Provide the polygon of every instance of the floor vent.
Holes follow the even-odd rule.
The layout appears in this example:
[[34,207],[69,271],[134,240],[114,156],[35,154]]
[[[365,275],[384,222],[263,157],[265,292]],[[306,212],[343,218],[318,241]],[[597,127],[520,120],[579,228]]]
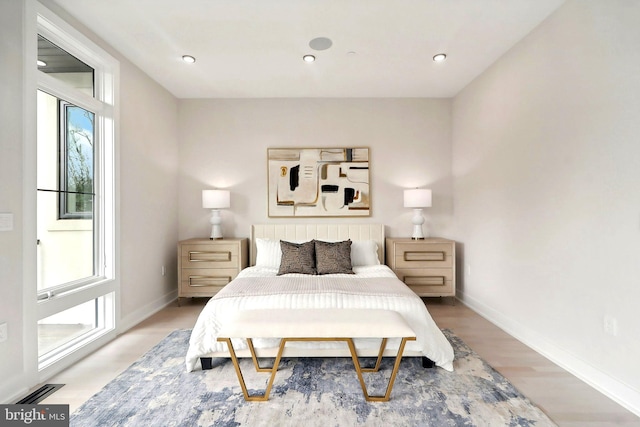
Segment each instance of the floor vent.
[[64,384],[45,384],[45,385],[36,390],[16,403],[17,404],[36,404],[40,402],[50,395],[64,386]]

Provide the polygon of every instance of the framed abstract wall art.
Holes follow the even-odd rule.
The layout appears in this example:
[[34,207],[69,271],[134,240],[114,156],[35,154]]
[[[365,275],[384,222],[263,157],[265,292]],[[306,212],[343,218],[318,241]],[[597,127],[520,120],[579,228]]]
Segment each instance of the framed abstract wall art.
[[370,193],[369,148],[269,148],[268,153],[268,217],[330,217],[369,216],[371,204]]

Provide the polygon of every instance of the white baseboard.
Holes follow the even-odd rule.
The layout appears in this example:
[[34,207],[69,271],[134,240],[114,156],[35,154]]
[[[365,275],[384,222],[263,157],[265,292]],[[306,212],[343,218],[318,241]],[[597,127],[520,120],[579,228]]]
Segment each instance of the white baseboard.
[[458,299],[470,308],[514,337],[608,397],[640,417],[640,393],[590,364],[550,342],[537,333],[530,330],[521,324],[512,320],[478,300],[463,293],[458,290]]
[[13,404],[27,395],[30,388],[24,387],[25,379],[23,375],[17,375],[7,379],[3,378],[2,383],[0,386],[0,403],[7,404]]
[[146,319],[152,315],[166,307],[177,299],[177,290],[174,291],[144,305],[128,315],[120,319],[117,330],[118,335],[123,333]]

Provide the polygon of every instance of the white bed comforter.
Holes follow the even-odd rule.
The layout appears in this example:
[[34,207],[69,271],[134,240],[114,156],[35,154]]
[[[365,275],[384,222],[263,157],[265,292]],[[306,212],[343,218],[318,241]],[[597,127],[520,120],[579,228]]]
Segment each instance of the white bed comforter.
[[[225,319],[239,310],[262,309],[313,308],[382,309],[397,311],[402,315],[416,333],[416,341],[406,343],[406,350],[419,352],[446,370],[452,371],[454,354],[450,344],[432,319],[421,299],[399,280],[386,265],[354,267],[355,275],[340,274],[317,276],[292,274],[277,276],[277,270],[255,267],[247,268],[234,280],[208,302],[199,316],[192,332],[186,359],[187,370],[192,371],[200,366],[199,359],[215,352],[227,352],[226,344],[217,342],[217,333]],[[341,344],[331,342],[291,342],[288,346],[327,348]],[[257,349],[278,347],[278,340],[257,339],[253,342]],[[376,348],[380,343],[356,339],[355,343],[358,348]],[[233,340],[235,349],[247,348],[245,340]],[[388,349],[397,349],[399,340],[389,340]]]

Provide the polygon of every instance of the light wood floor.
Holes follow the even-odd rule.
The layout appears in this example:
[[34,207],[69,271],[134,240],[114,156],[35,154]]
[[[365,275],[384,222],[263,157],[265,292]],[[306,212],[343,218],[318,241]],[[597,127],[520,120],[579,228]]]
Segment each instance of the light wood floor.
[[[496,327],[459,302],[455,305],[439,299],[429,299],[427,306],[437,324],[442,328],[450,329],[492,366],[506,377],[524,394],[536,404],[561,427],[607,427],[611,426],[640,427],[640,418],[633,414]],[[182,300],[181,308],[174,304],[164,309],[65,371],[46,382],[67,384],[46,399],[43,403],[54,404],[69,404],[71,413],[174,329],[193,328],[196,319],[206,300],[202,299]]]

